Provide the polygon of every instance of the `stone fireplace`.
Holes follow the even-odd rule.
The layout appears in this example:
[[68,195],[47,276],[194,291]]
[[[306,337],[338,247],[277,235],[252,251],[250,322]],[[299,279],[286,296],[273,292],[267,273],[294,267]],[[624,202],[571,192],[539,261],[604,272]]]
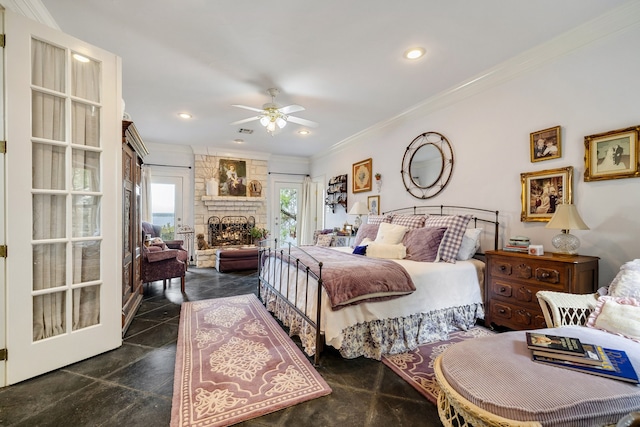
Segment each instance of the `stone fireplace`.
[[[246,162],[247,182],[256,181],[260,183],[261,187],[260,195],[247,189],[247,196],[219,196],[206,194],[206,182],[212,175],[212,171],[216,170],[222,157],[207,155],[195,155],[195,176],[194,209],[194,226],[195,234],[203,234],[212,247],[218,246],[219,241],[212,241],[209,224],[212,217],[218,217],[221,222],[224,217],[241,217],[252,218],[252,227],[267,228],[267,210],[266,195],[268,188],[268,165],[266,160],[248,159],[228,159],[232,160],[242,160]],[[196,265],[200,267],[215,266],[215,259],[212,266],[210,260],[205,258],[215,253],[215,248],[207,251],[199,251],[196,246]]]

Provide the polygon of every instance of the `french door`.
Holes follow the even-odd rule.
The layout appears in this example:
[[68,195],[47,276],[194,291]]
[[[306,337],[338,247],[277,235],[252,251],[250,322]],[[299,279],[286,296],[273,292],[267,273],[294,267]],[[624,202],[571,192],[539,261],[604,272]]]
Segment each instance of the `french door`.
[[120,182],[121,170],[121,63],[116,56],[26,18],[3,11],[7,44],[4,49],[5,73],[4,120],[8,144],[5,165],[6,170],[4,188],[7,203],[4,216],[8,254],[6,259],[5,306],[7,358],[5,384],[12,384],[121,346],[121,262],[122,208]]
[[273,217],[274,223],[271,232],[271,236],[278,239],[278,244],[281,246],[289,244],[297,245],[299,228],[299,219],[302,184],[298,183],[279,182],[275,182],[275,188],[272,206]]
[[151,181],[152,224],[162,226],[162,238],[165,240],[172,240],[176,238],[175,233],[178,228],[183,224],[183,178],[179,176],[162,176],[153,174]]

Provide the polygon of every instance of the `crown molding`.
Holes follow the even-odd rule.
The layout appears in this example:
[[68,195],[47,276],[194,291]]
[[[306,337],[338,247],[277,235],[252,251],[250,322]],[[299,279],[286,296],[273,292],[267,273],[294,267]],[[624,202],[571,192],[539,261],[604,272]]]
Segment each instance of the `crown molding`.
[[435,95],[389,119],[378,123],[355,134],[335,144],[328,149],[312,156],[313,161],[338,153],[367,134],[378,131],[399,121],[422,117],[432,112],[437,111],[506,82],[519,76],[530,72],[586,46],[640,24],[640,1],[631,0],[604,14],[574,28],[546,42],[528,50],[461,83]]
[[55,29],[60,30],[60,28],[55,20],[40,0],[0,0],[0,4],[7,9]]

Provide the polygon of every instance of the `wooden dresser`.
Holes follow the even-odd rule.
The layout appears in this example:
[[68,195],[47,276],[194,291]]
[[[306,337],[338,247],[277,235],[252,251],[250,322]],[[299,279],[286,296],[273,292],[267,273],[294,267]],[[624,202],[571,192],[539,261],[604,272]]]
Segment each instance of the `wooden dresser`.
[[516,330],[542,328],[547,327],[536,296],[537,291],[546,290],[583,294],[595,292],[598,287],[598,257],[580,255],[572,256],[559,255],[547,252],[540,256],[529,255],[525,253],[498,251],[486,251],[485,304],[485,324],[502,326]]

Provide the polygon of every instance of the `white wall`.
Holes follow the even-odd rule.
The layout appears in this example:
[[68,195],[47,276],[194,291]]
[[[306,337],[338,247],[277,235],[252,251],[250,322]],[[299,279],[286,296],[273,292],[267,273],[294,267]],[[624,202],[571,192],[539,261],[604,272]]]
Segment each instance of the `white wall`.
[[[514,235],[527,235],[536,244],[543,244],[547,250],[552,249],[551,239],[558,231],[544,228],[545,222],[520,222],[521,204],[520,173],[574,166],[573,199],[590,231],[572,231],[583,242],[579,253],[600,257],[600,285],[609,284],[623,262],[640,257],[640,178],[584,182],[585,136],[640,124],[640,84],[638,71],[640,67],[640,25],[634,23],[615,33],[598,38],[585,46],[565,47],[565,52],[559,57],[537,51],[528,54],[539,62],[526,71],[493,70],[489,77],[451,91],[411,112],[341,143],[328,152],[313,157],[312,174],[330,176],[347,173],[351,184],[351,164],[372,157],[374,173],[382,173],[381,211],[419,204],[447,204],[480,207],[500,211],[504,239]],[[455,161],[452,179],[443,192],[425,202],[412,197],[405,191],[400,172],[404,150],[416,136],[428,130],[444,134],[453,145]],[[562,156],[558,159],[530,163],[529,133],[558,125],[562,127]],[[326,211],[326,227],[340,226],[347,220],[353,222],[340,207],[335,214]],[[366,202],[368,196],[378,194],[375,185],[373,191],[348,195],[349,208],[358,200]],[[517,59],[522,70],[527,61],[524,57]],[[549,52],[561,43],[557,42],[546,47]]]

